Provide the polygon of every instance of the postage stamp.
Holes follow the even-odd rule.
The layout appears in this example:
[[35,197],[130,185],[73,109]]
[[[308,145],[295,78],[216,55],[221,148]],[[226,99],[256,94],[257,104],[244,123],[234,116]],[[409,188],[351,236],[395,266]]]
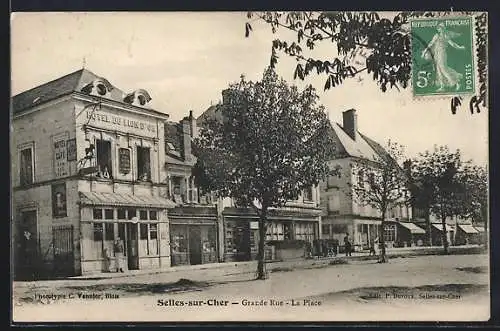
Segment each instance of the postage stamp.
[[412,49],[412,66],[413,70],[412,77],[413,94],[416,96],[462,94],[473,94],[475,90],[473,27],[472,17],[464,17],[420,19],[411,21]]

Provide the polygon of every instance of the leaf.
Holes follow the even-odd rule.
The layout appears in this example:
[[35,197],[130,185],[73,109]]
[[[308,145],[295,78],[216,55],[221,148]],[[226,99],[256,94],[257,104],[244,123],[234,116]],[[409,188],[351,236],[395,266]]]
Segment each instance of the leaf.
[[249,37],[250,31],[252,31],[252,28],[249,22],[248,21],[245,25],[245,37]]
[[329,90],[331,85],[330,81],[330,77],[332,76],[328,76],[326,82],[324,86],[324,91],[328,90],[328,88]]

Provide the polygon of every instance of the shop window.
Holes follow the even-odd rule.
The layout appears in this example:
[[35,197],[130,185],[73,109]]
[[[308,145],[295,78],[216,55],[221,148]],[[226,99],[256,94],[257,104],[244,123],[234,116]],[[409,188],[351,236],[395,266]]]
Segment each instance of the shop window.
[[152,220],[157,220],[157,212],[155,211],[150,211],[149,214],[149,219]]
[[148,224],[140,224],[140,239],[143,240],[147,240],[148,238]]
[[148,215],[146,214],[148,214],[146,210],[140,210],[139,213],[139,219],[143,220],[147,220],[148,219],[147,217]]
[[158,225],[156,224],[150,224],[149,227],[150,239],[154,240],[157,239],[157,231],[158,231],[157,229]]
[[114,239],[114,223],[105,223],[105,229],[104,227],[105,236],[105,240],[109,241],[113,241]]
[[186,253],[187,251],[187,227],[185,226],[175,226],[175,225],[171,227],[171,248],[173,253]]
[[104,215],[106,220],[113,220],[114,218],[114,210],[112,209],[105,209]]
[[94,241],[102,241],[103,239],[103,223],[93,223],[93,235]]
[[385,242],[391,242],[395,241],[396,237],[396,228],[395,224],[389,224],[384,226],[384,238]]
[[30,146],[30,148],[25,148],[20,151],[20,185],[28,185],[34,183],[34,175],[33,170],[34,166],[33,157],[33,150]]
[[125,230],[125,224],[123,223],[119,223],[118,226],[118,235],[121,240],[125,240],[126,239]]
[[113,178],[112,173],[112,162],[111,143],[110,141],[100,140],[96,140],[97,157],[97,161],[98,171],[97,176],[99,177],[108,179]]
[[117,215],[119,220],[125,220],[126,218],[126,213],[125,209],[120,208],[119,210],[118,208],[117,214],[119,215]]
[[285,225],[284,223],[284,239],[287,240],[291,240],[292,238],[292,224],[290,224],[286,223]]
[[128,209],[127,212],[129,221],[130,220],[132,219],[132,218],[137,216],[136,213],[136,209]]
[[93,219],[102,219],[103,217],[102,209],[93,209]]
[[151,176],[150,153],[150,148],[146,147],[137,146],[137,162],[138,176],[138,180],[143,181],[149,181],[151,180]]

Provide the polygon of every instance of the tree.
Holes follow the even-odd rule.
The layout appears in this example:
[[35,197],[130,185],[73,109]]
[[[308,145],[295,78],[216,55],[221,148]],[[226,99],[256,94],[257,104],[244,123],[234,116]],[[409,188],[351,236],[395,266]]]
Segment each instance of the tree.
[[316,185],[330,173],[327,163],[334,153],[334,142],[326,133],[329,124],[323,107],[318,102],[319,98],[311,85],[301,92],[294,86],[290,86],[271,69],[267,67],[261,81],[256,82],[246,81],[243,75],[239,82],[232,84],[223,93],[223,101],[218,110],[220,116],[216,119],[207,120],[202,126],[199,138],[194,141],[194,150],[198,160],[193,170],[197,184],[207,191],[212,191],[219,197],[232,197],[238,206],[253,208],[259,217],[259,237],[257,279],[265,279],[264,254],[268,209],[282,207],[289,201],[298,199],[300,193],[305,189]]
[[[483,222],[486,230],[488,227],[488,175],[487,167],[483,167],[475,165],[469,162],[464,165],[463,169],[459,174],[459,180],[463,187],[464,196],[462,206],[462,213],[464,217],[471,218],[474,223]],[[486,236],[486,245],[487,243],[487,232],[485,232]]]
[[[297,37],[296,41],[276,39],[272,42],[271,67],[277,64],[279,51],[296,59],[297,63],[294,76],[302,80],[312,72],[322,75],[326,75],[325,90],[342,84],[345,79],[356,76],[366,70],[380,87],[382,92],[386,92],[388,87],[398,89],[407,87],[411,78],[411,36],[408,27],[410,18],[446,16],[457,12],[403,12],[396,14],[393,20],[379,17],[378,13],[358,12],[249,12],[247,16],[249,20],[245,25],[247,38],[252,30],[252,22],[258,20],[269,24],[274,34],[278,28],[284,28],[294,32]],[[460,14],[474,16],[475,22],[477,65],[480,89],[479,94],[471,97],[468,103],[471,113],[480,112],[482,107],[487,108],[487,13],[465,12]],[[324,59],[306,56],[303,48],[304,44],[311,52],[319,45],[331,45],[336,47],[337,55],[330,55]],[[460,96],[456,96],[451,99],[451,110],[454,115],[464,99]]]
[[420,183],[424,183],[427,189],[420,191],[424,196],[419,199],[425,200],[429,207],[431,212],[441,220],[442,228],[441,237],[445,255],[447,254],[449,245],[447,235],[446,218],[461,215],[466,215],[469,211],[466,202],[465,187],[460,179],[460,173],[462,170],[462,163],[460,151],[451,152],[447,146],[435,147],[432,153],[428,151],[422,153],[412,161],[412,176],[413,180]]
[[369,160],[358,160],[354,173],[356,178],[361,178],[364,180],[357,180],[352,186],[354,200],[362,205],[367,205],[372,207],[379,211],[381,223],[379,234],[379,243],[381,247],[381,253],[379,258],[379,262],[383,263],[387,262],[384,236],[385,220],[387,213],[391,208],[405,203],[408,198],[407,177],[405,173],[398,163],[403,158],[403,146],[389,140],[385,149],[371,141],[372,146],[377,152],[379,156],[378,160],[374,162]]

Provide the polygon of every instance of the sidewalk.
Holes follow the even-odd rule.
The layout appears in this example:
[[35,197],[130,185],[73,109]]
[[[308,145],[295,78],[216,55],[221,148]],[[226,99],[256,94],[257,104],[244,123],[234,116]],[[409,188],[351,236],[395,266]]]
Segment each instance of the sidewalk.
[[[241,272],[251,272],[255,270],[257,265],[257,261],[245,261],[243,262],[226,262],[194,265],[176,266],[157,269],[132,270],[121,273],[109,272],[111,273],[99,273],[65,278],[68,280],[83,280],[102,279],[132,277],[139,275],[150,275],[166,273],[174,273],[178,272],[215,269],[237,269]],[[335,263],[344,263],[343,261],[359,262],[363,261],[376,260],[378,256],[369,256],[369,252],[353,252],[351,257],[344,254],[339,254],[333,257],[315,257],[317,258],[266,262],[266,268],[268,272],[277,271],[284,271],[296,269],[316,268]],[[442,253],[443,247],[409,247],[407,248],[388,248],[385,254],[389,257],[404,257],[424,255],[437,255]],[[449,248],[449,253],[453,255],[460,254],[470,254],[479,253],[481,247],[476,245],[466,245],[462,246],[453,246]]]

